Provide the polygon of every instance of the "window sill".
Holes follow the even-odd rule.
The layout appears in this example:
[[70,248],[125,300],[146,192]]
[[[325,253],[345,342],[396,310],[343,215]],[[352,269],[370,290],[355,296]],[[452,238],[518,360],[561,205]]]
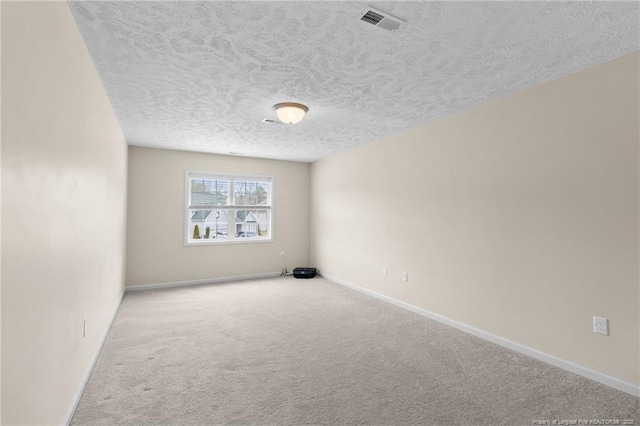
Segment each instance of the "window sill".
[[273,243],[273,237],[268,239],[234,239],[230,240],[210,241],[195,242],[193,241],[185,242],[184,245],[185,247],[206,246],[227,245],[240,244]]

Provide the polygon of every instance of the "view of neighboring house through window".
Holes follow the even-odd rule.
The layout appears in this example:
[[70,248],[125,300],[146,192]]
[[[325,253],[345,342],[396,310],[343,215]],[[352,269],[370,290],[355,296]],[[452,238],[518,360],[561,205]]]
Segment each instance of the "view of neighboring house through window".
[[187,244],[194,244],[227,242],[271,240],[272,216],[272,178],[262,176],[235,176],[222,174],[186,172],[187,190],[185,240]]

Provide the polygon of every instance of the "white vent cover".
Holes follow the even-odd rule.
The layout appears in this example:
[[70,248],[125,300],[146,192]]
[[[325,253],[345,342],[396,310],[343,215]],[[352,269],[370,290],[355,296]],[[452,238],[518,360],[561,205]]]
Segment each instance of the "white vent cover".
[[399,29],[401,25],[407,22],[386,13],[378,10],[371,7],[367,7],[363,13],[360,19],[371,24],[389,31],[395,31]]

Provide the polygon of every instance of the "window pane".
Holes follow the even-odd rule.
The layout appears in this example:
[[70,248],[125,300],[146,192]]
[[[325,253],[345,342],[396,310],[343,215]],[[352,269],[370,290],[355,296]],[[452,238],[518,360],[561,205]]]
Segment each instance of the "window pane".
[[212,210],[190,210],[189,227],[189,238],[194,240],[198,240],[203,239],[204,235],[204,222],[205,218],[209,216]]
[[208,227],[209,231],[209,239],[219,239],[228,237],[228,210],[213,210],[207,219],[205,226],[205,231]]
[[270,235],[269,223],[270,225],[270,210],[237,210],[235,217],[235,236],[239,238],[268,238]]
[[217,205],[224,206],[229,204],[229,191],[230,185],[228,180],[211,180],[199,178],[194,178],[190,180],[190,201],[192,206],[205,205]]
[[234,188],[235,204],[239,206],[251,206],[268,205],[270,197],[270,183],[264,182],[238,181],[234,181]]
[[190,228],[189,238],[193,240],[210,240],[224,238],[228,238],[228,223],[229,211],[225,210],[190,210]]

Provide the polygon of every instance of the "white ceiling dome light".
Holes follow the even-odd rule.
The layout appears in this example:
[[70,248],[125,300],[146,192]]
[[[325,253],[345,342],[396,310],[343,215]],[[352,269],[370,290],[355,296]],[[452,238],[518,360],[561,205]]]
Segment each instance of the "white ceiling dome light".
[[305,115],[308,111],[308,107],[304,105],[298,103],[288,102],[280,103],[273,106],[280,121],[287,124],[295,124],[299,122],[303,119]]

